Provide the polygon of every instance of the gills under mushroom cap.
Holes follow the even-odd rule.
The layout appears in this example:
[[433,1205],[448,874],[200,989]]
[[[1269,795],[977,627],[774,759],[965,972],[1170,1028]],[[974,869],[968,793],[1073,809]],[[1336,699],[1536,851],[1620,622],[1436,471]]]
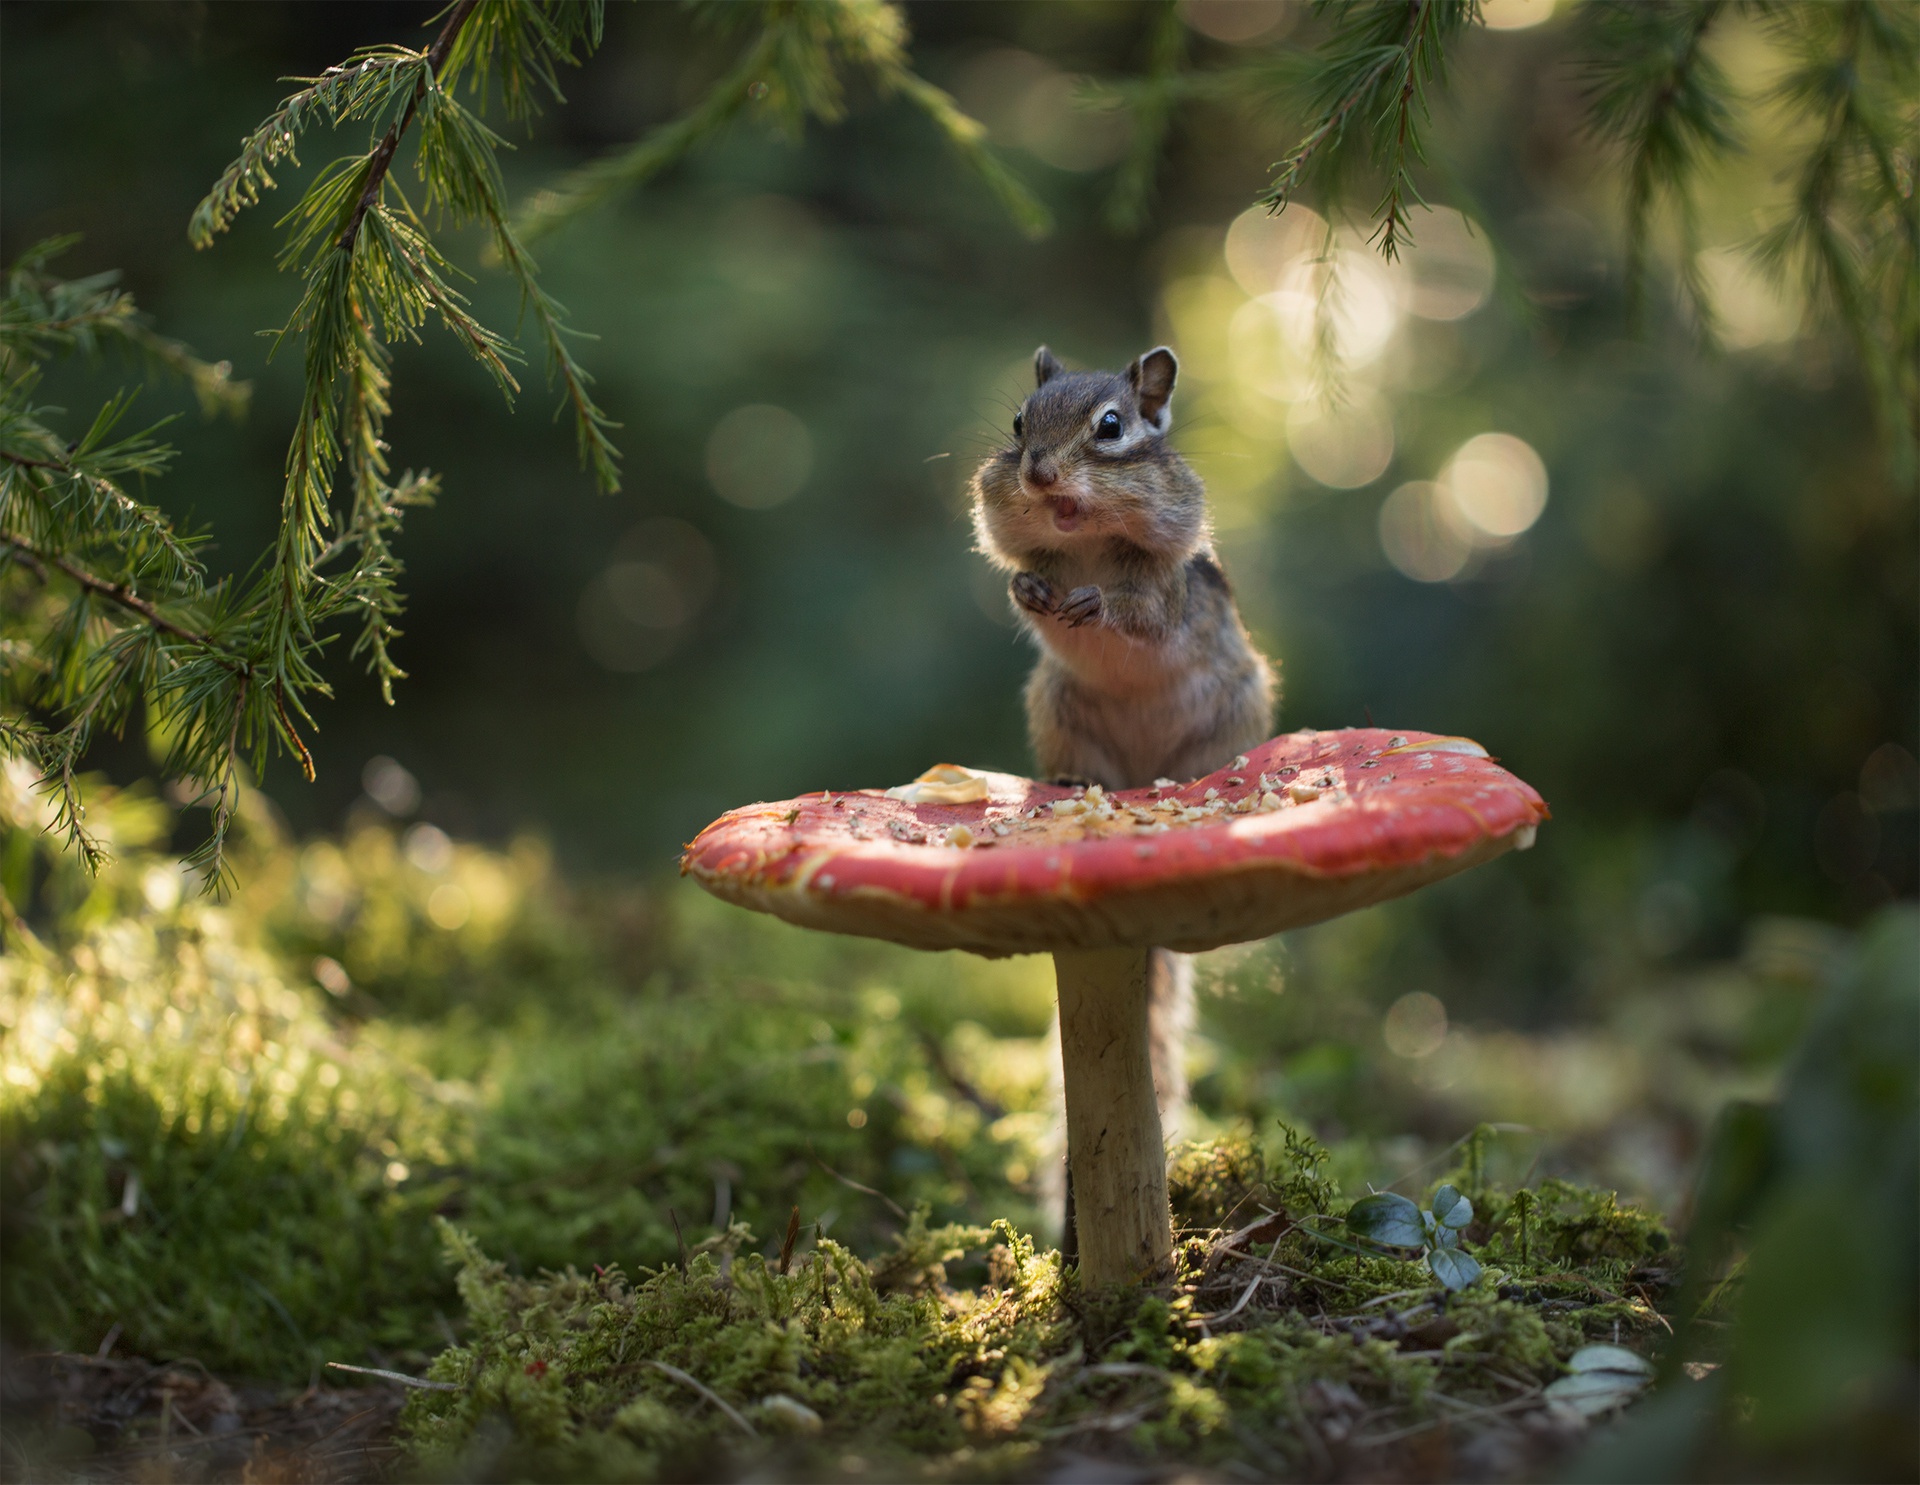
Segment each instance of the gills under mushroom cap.
[[925,949],[961,948],[986,955],[1139,946],[1195,951],[1268,936],[1398,896],[1514,848],[1526,849],[1549,812],[1540,796],[1468,739],[1372,729],[1284,734],[1194,782],[1112,793],[941,766],[922,778],[929,787],[814,795],[733,810],[700,833],[682,856],[682,871],[722,898],[809,927],[882,938]]

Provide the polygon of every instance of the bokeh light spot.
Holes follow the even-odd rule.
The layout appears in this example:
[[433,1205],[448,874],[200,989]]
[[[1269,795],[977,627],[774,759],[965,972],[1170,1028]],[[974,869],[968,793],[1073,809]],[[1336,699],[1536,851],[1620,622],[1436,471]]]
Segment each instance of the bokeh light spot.
[[1543,23],[1551,18],[1556,8],[1556,0],[1482,0],[1481,17],[1486,27],[1493,30],[1515,30],[1526,29]]
[[1449,506],[1478,535],[1501,543],[1528,531],[1544,510],[1548,492],[1548,475],[1540,457],[1526,442],[1509,434],[1489,433],[1472,438],[1456,452],[1439,479]]
[[1746,252],[1731,248],[1715,248],[1698,254],[1697,264],[1708,303],[1715,317],[1720,341],[1731,349],[1741,350],[1793,340],[1801,325],[1801,307],[1757,266]]
[[363,789],[379,808],[393,817],[403,817],[412,813],[419,806],[421,795],[419,786],[412,773],[389,756],[375,756],[364,765],[362,776]]
[[1271,41],[1292,31],[1305,6],[1285,0],[1181,0],[1179,8],[1183,20],[1194,30],[1214,40],[1232,44],[1242,44],[1256,40]]
[[[1234,374],[1240,382],[1268,398],[1294,403],[1310,396],[1315,386],[1310,354],[1310,339],[1293,334],[1293,325],[1302,315],[1276,312],[1275,302],[1286,296],[1270,295],[1241,304],[1227,325],[1228,352]],[[1299,306],[1310,325],[1311,303]]]
[[1920,808],[1920,762],[1898,743],[1889,742],[1876,747],[1863,764],[1860,774],[1860,798],[1868,810],[1883,813]]
[[[1198,275],[1175,280],[1166,287],[1161,299],[1167,339],[1178,347],[1183,381],[1225,378],[1233,370],[1231,321],[1246,301],[1234,283],[1220,276]],[[1022,389],[1032,381],[1030,363],[1023,360],[1021,369]]]
[[609,598],[624,617],[642,628],[672,629],[688,617],[685,599],[672,573],[658,563],[626,561],[613,564],[606,570],[605,577]]
[[1296,406],[1288,421],[1290,448],[1295,460],[1306,473],[1321,484],[1338,489],[1361,488],[1379,478],[1391,463],[1395,444],[1392,424],[1386,409],[1377,398],[1363,396],[1342,407],[1306,404]]
[[1296,205],[1277,215],[1258,205],[1241,212],[1228,229],[1224,250],[1228,269],[1245,293],[1254,298],[1276,290],[1289,269],[1323,255],[1332,246],[1326,219],[1309,209]]
[[612,563],[585,588],[576,614],[583,647],[606,669],[629,674],[653,667],[673,652],[711,594],[716,578],[716,563],[710,543],[692,524],[669,517],[641,522],[619,538]]
[[1290,344],[1308,354],[1325,333],[1341,369],[1351,371],[1370,365],[1385,349],[1399,324],[1398,287],[1383,263],[1365,253],[1342,249],[1323,261],[1300,261],[1282,275],[1280,289],[1261,298],[1279,318]]
[[172,864],[156,865],[147,868],[141,879],[142,894],[151,911],[163,914],[172,911],[179,903],[183,894],[183,880],[180,870]]
[[1446,581],[1460,574],[1472,554],[1472,544],[1440,510],[1440,489],[1431,482],[1419,481],[1400,485],[1383,502],[1378,519],[1379,540],[1384,554],[1395,569],[1415,581],[1430,583]]
[[442,830],[431,824],[422,822],[410,828],[404,838],[403,850],[407,860],[417,869],[429,874],[438,874],[446,871],[453,861],[454,849],[450,837]]
[[726,501],[746,509],[763,509],[778,505],[795,495],[804,485],[812,467],[812,439],[804,422],[782,407],[756,403],[733,410],[719,421],[708,440],[706,468],[713,489]]
[[1482,307],[1490,297],[1495,279],[1495,259],[1487,235],[1456,210],[1438,206],[1414,220],[1414,245],[1403,255],[1407,274],[1403,295],[1405,306],[1412,314],[1429,320],[1448,321],[1460,319]]
[[315,958],[312,964],[312,972],[315,980],[329,995],[339,998],[347,996],[353,989],[351,978],[343,966],[334,957],[322,955]]
[[1082,81],[1030,52],[1003,47],[986,53],[967,64],[956,81],[955,93],[962,106],[984,122],[992,136],[1018,146],[1054,168],[1074,172],[1090,171],[1114,163],[1124,154],[1131,134],[1125,113],[1116,109],[1088,109],[1078,101]]
[[1438,998],[1428,993],[1415,991],[1400,997],[1387,1012],[1383,1025],[1383,1036],[1388,1049],[1397,1056],[1410,1059],[1424,1058],[1438,1050],[1445,1040],[1449,1024],[1446,1008]]
[[465,889],[453,883],[444,883],[434,889],[427,902],[427,914],[435,926],[445,931],[454,931],[465,925],[471,915],[472,903]]

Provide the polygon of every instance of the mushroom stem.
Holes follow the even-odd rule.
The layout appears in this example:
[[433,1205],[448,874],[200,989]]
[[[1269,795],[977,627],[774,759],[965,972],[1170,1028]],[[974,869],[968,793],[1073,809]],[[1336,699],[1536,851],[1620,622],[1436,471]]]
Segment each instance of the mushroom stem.
[[1068,1156],[1081,1278],[1091,1287],[1138,1283],[1161,1277],[1169,1270],[1172,1246],[1164,1145],[1149,1050],[1148,948],[1055,951],[1067,1126]]

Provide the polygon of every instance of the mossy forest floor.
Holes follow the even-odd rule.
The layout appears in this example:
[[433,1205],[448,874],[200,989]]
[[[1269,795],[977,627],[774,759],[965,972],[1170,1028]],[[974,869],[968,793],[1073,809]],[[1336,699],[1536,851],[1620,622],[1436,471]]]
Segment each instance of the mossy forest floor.
[[387,1477],[465,1480],[912,1479],[1534,1479],[1583,1440],[1587,1416],[1547,1394],[1569,1356],[1595,1339],[1633,1345],[1655,1326],[1672,1255],[1657,1224],[1601,1195],[1550,1182],[1521,1222],[1510,1197],[1481,1187],[1484,1216],[1467,1234],[1489,1269],[1465,1294],[1447,1294],[1420,1264],[1351,1252],[1315,1235],[1338,1198],[1319,1170],[1325,1153],[1295,1136],[1276,1169],[1245,1143],[1187,1147],[1173,1167],[1182,1234],[1176,1282],[1148,1296],[1082,1294],[1058,1259],[1009,1227],[928,1226],[922,1208],[871,1262],[827,1239],[760,1250],[744,1223],[701,1242],[681,1260],[629,1278],[613,1266],[517,1278],[450,1225],[441,1230],[465,1310],[464,1335],[431,1363],[423,1387],[246,1386],[189,1361],[163,1365],[111,1355],[14,1356],[7,1367],[13,1479],[325,1481]]
[[[1415,909],[1385,910],[1276,944],[1207,957],[1188,1135],[1173,1155],[1179,1271],[1161,1291],[1128,1297],[1083,1293],[1052,1247],[1049,965],[924,955],[785,929],[676,889],[586,891],[566,884],[535,845],[496,851],[366,819],[342,839],[294,847],[260,816],[237,897],[217,905],[193,894],[159,844],[167,812],[135,797],[102,805],[120,860],[91,885],[35,845],[37,800],[14,779],[5,789],[7,897],[30,908],[0,966],[1,1474],[16,1480],[670,1479],[1499,1479],[1539,1477],[1589,1436],[1590,1414],[1549,1393],[1583,1345],[1650,1351],[1669,1323],[1679,1260],[1653,1204],[1674,1202],[1708,1114],[1729,1093],[1762,1089],[1803,1016],[1827,941],[1791,924],[1685,997],[1654,981],[1597,1007],[1580,1033],[1445,1030],[1429,1044],[1380,1047],[1380,1014],[1411,987],[1395,964],[1427,931]],[[1415,1252],[1362,1252],[1341,1218],[1371,1188],[1425,1200],[1449,1181],[1474,1203],[1463,1240],[1485,1273],[1462,1293],[1444,1291]]]
[[[1311,1219],[1333,1199],[1309,1149],[1274,1172],[1245,1146],[1189,1148],[1175,1166],[1185,1234],[1171,1290],[1147,1297],[1081,1294],[1058,1260],[1007,1226],[930,1228],[918,1216],[874,1262],[825,1241],[786,1268],[739,1226],[678,1265],[630,1281],[616,1270],[515,1280],[465,1239],[451,1237],[472,1334],[436,1360],[429,1376],[452,1390],[418,1392],[403,1418],[412,1464],[433,1478],[681,1479],[754,1473],[782,1478],[969,1479],[1190,1477],[1344,1479],[1531,1476],[1580,1436],[1583,1415],[1546,1396],[1568,1356],[1596,1337],[1631,1342],[1659,1321],[1649,1297],[1667,1286],[1659,1229],[1603,1199],[1562,1187],[1536,1209],[1523,1259],[1509,1203],[1492,1196],[1481,1249],[1496,1267],[1473,1292],[1450,1297],[1413,1264],[1330,1249]],[[1253,1218],[1230,1232],[1220,1218]]]

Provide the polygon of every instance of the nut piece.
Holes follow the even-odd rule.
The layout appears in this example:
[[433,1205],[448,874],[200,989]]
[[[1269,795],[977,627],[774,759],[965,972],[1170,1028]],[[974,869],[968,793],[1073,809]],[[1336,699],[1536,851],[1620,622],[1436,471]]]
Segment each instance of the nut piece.
[[955,824],[948,829],[943,838],[943,843],[949,846],[965,849],[973,846],[974,838],[972,831],[965,824]]
[[1288,793],[1296,803],[1306,803],[1319,799],[1322,789],[1314,784],[1296,781],[1288,786]]
[[964,767],[942,763],[930,768],[912,783],[887,790],[886,797],[911,803],[930,804],[960,804],[980,801],[989,798],[989,786],[985,777]]

